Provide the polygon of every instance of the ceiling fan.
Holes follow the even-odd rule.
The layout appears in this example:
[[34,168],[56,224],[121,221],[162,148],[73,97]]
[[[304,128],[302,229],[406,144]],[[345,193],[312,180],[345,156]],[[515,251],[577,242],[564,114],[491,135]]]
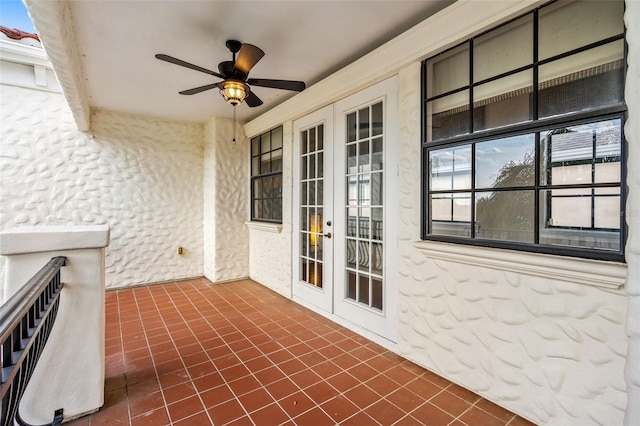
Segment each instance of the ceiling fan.
[[233,60],[219,63],[218,68],[219,72],[212,71],[165,54],[155,54],[157,59],[212,75],[221,79],[222,81],[178,92],[183,95],[191,95],[212,89],[218,88],[226,102],[234,106],[238,105],[245,101],[249,107],[256,107],[262,105],[263,101],[251,90],[250,86],[257,86],[295,91],[301,91],[305,89],[305,83],[301,81],[248,78],[249,72],[265,54],[261,49],[253,45],[233,40],[227,40],[226,47],[232,52]]

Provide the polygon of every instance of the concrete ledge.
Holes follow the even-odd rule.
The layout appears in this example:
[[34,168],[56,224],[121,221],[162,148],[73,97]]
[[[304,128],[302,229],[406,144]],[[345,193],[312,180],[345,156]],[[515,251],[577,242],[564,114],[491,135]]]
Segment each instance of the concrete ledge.
[[48,226],[14,228],[0,233],[0,255],[12,255],[53,251],[98,248],[104,248],[109,245],[110,229],[108,225],[90,225],[86,226],[59,226],[54,227]]

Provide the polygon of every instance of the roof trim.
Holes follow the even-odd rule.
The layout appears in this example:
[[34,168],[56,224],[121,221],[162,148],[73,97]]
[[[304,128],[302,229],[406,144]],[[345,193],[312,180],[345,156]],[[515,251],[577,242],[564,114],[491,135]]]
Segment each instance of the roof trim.
[[90,110],[84,74],[77,49],[70,10],[67,0],[59,1],[49,1],[23,0],[59,83],[64,96],[71,111],[78,130],[85,131],[90,131]]

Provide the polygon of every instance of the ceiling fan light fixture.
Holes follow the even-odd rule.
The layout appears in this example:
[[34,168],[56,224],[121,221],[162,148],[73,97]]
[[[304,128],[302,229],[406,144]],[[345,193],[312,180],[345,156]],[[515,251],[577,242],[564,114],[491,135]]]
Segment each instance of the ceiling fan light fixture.
[[242,103],[244,99],[248,96],[248,86],[244,83],[240,81],[236,80],[227,80],[223,82],[223,86],[220,90],[220,92],[227,103],[231,105],[238,105]]

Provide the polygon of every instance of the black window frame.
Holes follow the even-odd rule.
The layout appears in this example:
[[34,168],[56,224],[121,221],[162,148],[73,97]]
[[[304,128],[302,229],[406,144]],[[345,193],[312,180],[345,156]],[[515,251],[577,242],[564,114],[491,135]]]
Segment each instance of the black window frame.
[[[539,119],[539,80],[538,69],[542,65],[621,40],[623,44],[622,86],[626,88],[628,46],[626,40],[626,26],[622,33],[553,56],[542,60],[538,60],[538,11],[556,2],[550,2],[468,39],[440,53],[423,60],[421,70],[421,171],[421,240],[427,240],[477,246],[609,261],[625,262],[624,254],[628,231],[625,208],[628,192],[626,183],[628,152],[624,129],[628,114],[624,96],[622,102],[616,105],[597,108],[585,111],[564,113]],[[620,197],[620,225],[619,230],[620,250],[605,250],[584,247],[540,244],[540,219],[541,209],[546,209],[548,204],[541,205],[542,191],[563,187],[543,184],[540,178],[541,168],[541,133],[563,126],[579,125],[620,118],[621,124],[620,180],[618,185]],[[477,143],[526,134],[534,134],[534,157],[535,177],[534,185],[521,188],[534,191],[534,243],[501,240],[480,239],[474,237],[475,219],[475,192],[487,192],[486,188],[476,190],[475,147]],[[471,229],[470,237],[430,234],[429,200],[431,194],[439,193],[430,189],[429,155],[431,151],[465,145],[471,146],[471,185],[469,189],[440,191],[452,193],[470,192],[471,203],[469,224]],[[530,121],[474,132],[474,87],[500,79],[530,69],[533,74],[532,84],[531,115]],[[533,60],[531,64],[490,77],[478,82],[473,82],[473,52],[474,40],[532,14],[533,28]],[[428,103],[465,90],[469,90],[468,117],[469,133],[428,141],[427,135]],[[427,93],[428,82],[427,67],[428,61],[453,50],[463,48],[466,44],[469,50],[469,84],[431,97]],[[591,188],[597,188],[599,184],[592,184]],[[498,192],[506,188],[495,188]],[[509,187],[508,190],[519,189]]]
[[[283,140],[283,126],[281,125],[250,139],[250,201],[251,221],[281,224],[283,215],[282,194],[283,155],[284,151]],[[280,136],[279,143],[274,144],[274,134]],[[269,143],[268,149],[263,149],[263,141],[267,142],[267,136]],[[274,153],[280,153],[275,159],[279,159],[279,163],[274,162]],[[265,163],[260,160],[266,156],[270,158]],[[269,209],[264,209],[265,203],[272,205]],[[258,202],[262,207],[257,212],[256,206]],[[273,164],[279,164],[274,171]],[[256,192],[256,186],[260,186],[260,190]],[[269,181],[270,185],[261,186]]]

